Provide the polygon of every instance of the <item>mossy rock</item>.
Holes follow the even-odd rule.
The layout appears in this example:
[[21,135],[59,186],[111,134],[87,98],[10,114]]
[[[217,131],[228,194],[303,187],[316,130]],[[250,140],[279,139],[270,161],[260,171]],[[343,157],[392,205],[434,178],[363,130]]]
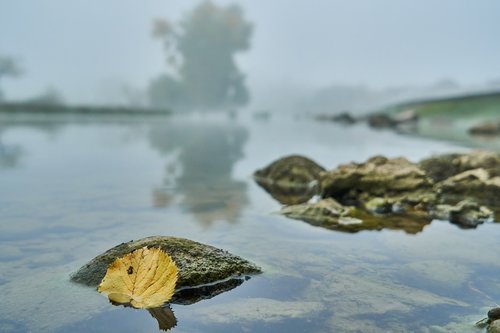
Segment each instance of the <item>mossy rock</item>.
[[415,212],[386,214],[382,215],[378,214],[373,214],[364,210],[353,207],[342,206],[332,198],[327,198],[315,203],[309,203],[287,206],[282,208],[280,213],[290,218],[301,220],[309,224],[332,230],[350,233],[354,233],[366,230],[381,230],[385,229],[402,230],[410,234],[415,234],[422,231],[425,226],[431,223],[432,219],[426,214],[422,212]]
[[487,221],[494,220],[494,212],[489,209],[488,207],[479,205],[478,203],[471,200],[463,200],[455,205],[439,204],[434,207],[430,213],[433,218],[444,220],[448,220],[452,223],[458,225],[462,228],[475,228],[479,225]]
[[297,204],[306,202],[318,192],[318,182],[321,174],[325,169],[313,161],[306,157],[297,155],[290,155],[282,158],[273,162],[264,168],[257,170],[254,174],[255,181],[272,196],[282,204]]
[[494,177],[488,170],[481,168],[469,170],[448,178],[445,180],[437,184],[436,187],[440,194],[442,202],[455,204],[460,201],[470,198],[482,205],[485,205],[498,212],[500,204],[498,202],[500,195],[500,177]]
[[[356,232],[361,230],[402,229],[409,233],[418,233],[434,219],[447,220],[464,228],[474,228],[487,221],[500,221],[500,154],[495,152],[473,151],[465,154],[449,154],[436,156],[415,164],[404,158],[389,158],[382,156],[375,156],[362,163],[350,163],[341,165],[332,170],[324,171],[313,162],[304,157],[296,156],[285,157],[256,172],[254,175],[258,183],[282,203],[287,204],[281,211],[283,215],[329,229],[350,232]],[[316,202],[307,202],[316,193],[324,199]]]
[[465,154],[444,154],[425,159],[419,162],[419,167],[425,171],[429,177],[433,179],[435,182],[439,182],[451,177],[470,170],[482,168],[488,171],[491,176],[500,176],[500,154],[495,152],[483,151],[473,151]]
[[374,156],[364,163],[353,163],[342,165],[335,169],[321,174],[320,186],[323,197],[332,197],[338,200],[342,203],[352,203],[358,205],[364,202],[369,198],[374,197],[383,197],[387,198],[398,197],[402,194],[408,196],[415,192],[428,191],[432,190],[432,182],[427,176],[424,171],[414,164],[403,158],[397,158],[391,159],[381,156]]
[[220,249],[186,239],[166,236],[152,236],[138,240],[120,244],[108,250],[80,268],[76,273],[71,276],[71,281],[92,287],[97,287],[105,275],[108,267],[114,260],[142,247],[155,248],[160,248],[172,257],[178,268],[178,278],[176,286],[176,292],[171,303],[191,304],[201,299],[212,297],[220,293],[233,288],[242,283],[244,279],[251,275],[261,273],[261,269],[252,263],[242,258]]

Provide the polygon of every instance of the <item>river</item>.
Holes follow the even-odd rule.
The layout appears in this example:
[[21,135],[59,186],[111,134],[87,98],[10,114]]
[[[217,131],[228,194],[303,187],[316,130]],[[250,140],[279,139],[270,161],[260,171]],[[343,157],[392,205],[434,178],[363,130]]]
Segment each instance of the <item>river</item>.
[[280,204],[255,184],[251,176],[254,171],[285,155],[301,153],[328,169],[352,161],[362,162],[372,155],[404,156],[413,161],[439,153],[462,151],[469,149],[443,141],[434,141],[383,131],[373,131],[362,125],[350,127],[282,116],[265,119],[233,119],[223,116],[178,117],[1,115],[0,132],[0,332],[156,332],[158,323],[146,311],[114,306],[93,289],[71,283],[69,277],[82,265],[100,253],[122,242],[153,235],[169,235],[187,238],[222,248],[256,263],[264,270],[233,290],[192,305],[172,305],[177,321],[174,333],[204,332],[471,332],[475,321],[480,320],[500,299],[500,255],[496,248],[500,234],[500,224],[487,223],[465,231],[445,221],[434,221],[415,234],[399,230],[362,231],[357,233],[345,233],[324,229],[278,215]]

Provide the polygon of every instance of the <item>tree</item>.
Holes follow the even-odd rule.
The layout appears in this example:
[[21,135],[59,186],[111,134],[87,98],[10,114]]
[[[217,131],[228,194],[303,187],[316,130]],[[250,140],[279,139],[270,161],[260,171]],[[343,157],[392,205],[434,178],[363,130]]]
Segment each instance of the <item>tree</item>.
[[[22,72],[17,62],[11,58],[4,56],[0,56],[0,82],[3,77],[15,77],[19,76]],[[3,94],[0,88],[0,100],[4,99],[3,98]]]
[[59,91],[52,87],[48,87],[45,91],[25,101],[25,103],[40,106],[59,106],[64,105],[64,99]]
[[205,1],[195,8],[176,25],[164,20],[155,21],[153,35],[163,41],[170,73],[164,74],[151,82],[149,93],[153,104],[173,106],[184,108],[195,108],[214,109],[224,107],[231,107],[246,104],[250,98],[244,81],[246,77],[240,72],[234,59],[235,54],[249,49],[249,41],[254,26],[244,19],[242,10],[238,5],[218,6],[210,1]]

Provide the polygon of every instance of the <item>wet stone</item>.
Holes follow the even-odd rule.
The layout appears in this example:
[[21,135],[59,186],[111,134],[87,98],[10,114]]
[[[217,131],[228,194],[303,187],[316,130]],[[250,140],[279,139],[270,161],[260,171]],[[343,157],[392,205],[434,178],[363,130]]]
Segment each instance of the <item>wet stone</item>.
[[290,218],[301,220],[312,225],[343,232],[354,233],[364,230],[380,230],[385,229],[402,230],[410,234],[415,234],[422,231],[425,226],[433,220],[424,214],[403,214],[397,213],[385,215],[381,215],[373,214],[364,210],[353,207],[347,207],[340,204],[331,198],[327,198],[314,203],[309,203],[286,206],[281,209],[280,213]]
[[[172,257],[178,268],[178,278],[176,286],[176,292],[172,300],[173,303],[190,304],[202,299],[209,298],[233,288],[242,283],[245,278],[261,272],[260,268],[249,261],[220,249],[204,244],[181,238],[162,236],[154,236],[121,244],[112,248],[91,260],[71,276],[71,281],[93,287],[97,287],[106,273],[108,266],[116,259],[145,246],[152,248],[160,248]],[[185,289],[194,289],[189,292]]]
[[482,206],[471,200],[464,200],[455,205],[449,205],[443,204],[437,205],[431,212],[431,214],[434,218],[442,220],[448,220],[452,223],[459,225],[464,228],[474,228],[483,223],[489,220],[494,220],[494,212],[485,206]]
[[496,320],[489,324],[488,328],[487,329],[487,333],[500,333],[500,320]]
[[[464,154],[450,154],[435,156],[417,163],[413,163],[404,158],[389,158],[382,156],[375,156],[362,163],[348,163],[328,171],[304,172],[312,169],[309,159],[304,162],[298,157],[286,157],[255,173],[256,177],[263,176],[269,184],[282,181],[291,189],[289,175],[299,171],[290,172],[294,165],[303,165],[298,169],[309,175],[302,183],[293,183],[293,190],[279,191],[279,195],[273,194],[279,201],[288,205],[282,208],[281,213],[288,217],[302,220],[308,223],[330,229],[351,232],[362,230],[379,230],[383,228],[402,229],[411,233],[420,232],[423,227],[434,219],[446,220],[465,228],[474,228],[481,223],[498,220],[500,213],[500,154],[493,152],[474,151]],[[316,202],[305,202],[313,195],[305,184],[315,184],[315,179],[319,179],[318,192],[323,200]],[[286,176],[275,177],[271,174],[281,174]],[[279,173],[274,172],[281,168],[285,171]]]
[[496,320],[500,319],[500,307],[496,307],[498,308],[494,308],[488,311],[488,319],[492,322]]
[[478,168],[460,173],[441,182],[436,185],[436,190],[439,191],[441,197],[441,201],[445,203],[456,203],[468,198],[472,198],[480,204],[488,206],[494,209],[499,205],[500,191],[500,176],[492,176],[488,170],[482,168]]
[[292,155],[280,159],[272,163],[266,167],[255,172],[254,177],[255,181],[274,198],[282,204],[297,204],[306,202],[318,192],[318,182],[320,175],[325,169],[313,161],[305,157],[297,155]]
[[283,207],[280,213],[290,218],[299,219],[306,221],[313,225],[334,226],[341,224],[341,218],[347,216],[349,211],[349,207],[344,207],[332,198],[328,198],[315,203],[307,204],[300,204]]
[[430,178],[437,182],[439,182],[463,172],[481,168],[486,170],[493,176],[500,176],[500,153],[479,150],[463,154],[444,154],[425,159],[419,162],[419,167],[425,171]]
[[[383,198],[388,199],[393,198],[395,202],[403,196],[412,199],[406,201],[412,201],[419,202],[421,194],[427,194],[432,188],[432,182],[427,176],[424,171],[414,164],[403,158],[397,158],[391,159],[381,156],[374,156],[364,163],[353,163],[342,165],[335,169],[327,172],[322,173],[321,178],[320,185],[323,197],[332,197],[344,204],[353,204],[358,206],[362,206],[370,200],[374,198]],[[422,197],[421,200],[428,200]]]

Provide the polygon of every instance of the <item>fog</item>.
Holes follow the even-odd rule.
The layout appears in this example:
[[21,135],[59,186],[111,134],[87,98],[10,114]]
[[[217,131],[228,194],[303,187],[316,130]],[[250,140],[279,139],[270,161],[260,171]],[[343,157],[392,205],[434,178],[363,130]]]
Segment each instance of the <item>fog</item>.
[[[218,6],[239,5],[243,16],[252,26],[248,49],[235,52],[235,63],[249,92],[250,99],[246,107],[256,110],[321,112],[344,109],[364,110],[395,101],[417,97],[446,95],[500,88],[500,45],[497,40],[500,33],[500,2],[493,0],[446,0],[442,1],[380,0],[335,1],[331,0],[301,1],[219,1],[212,1]],[[49,91],[70,104],[117,104],[148,105],[147,89],[155,78],[168,71],[164,44],[152,36],[153,22],[159,18],[178,23],[201,2],[188,0],[179,1],[159,0],[140,1],[124,0],[91,1],[41,0],[0,0],[0,55],[14,58],[24,73],[18,77],[0,77],[0,88],[5,99],[14,100],[29,99]]]

